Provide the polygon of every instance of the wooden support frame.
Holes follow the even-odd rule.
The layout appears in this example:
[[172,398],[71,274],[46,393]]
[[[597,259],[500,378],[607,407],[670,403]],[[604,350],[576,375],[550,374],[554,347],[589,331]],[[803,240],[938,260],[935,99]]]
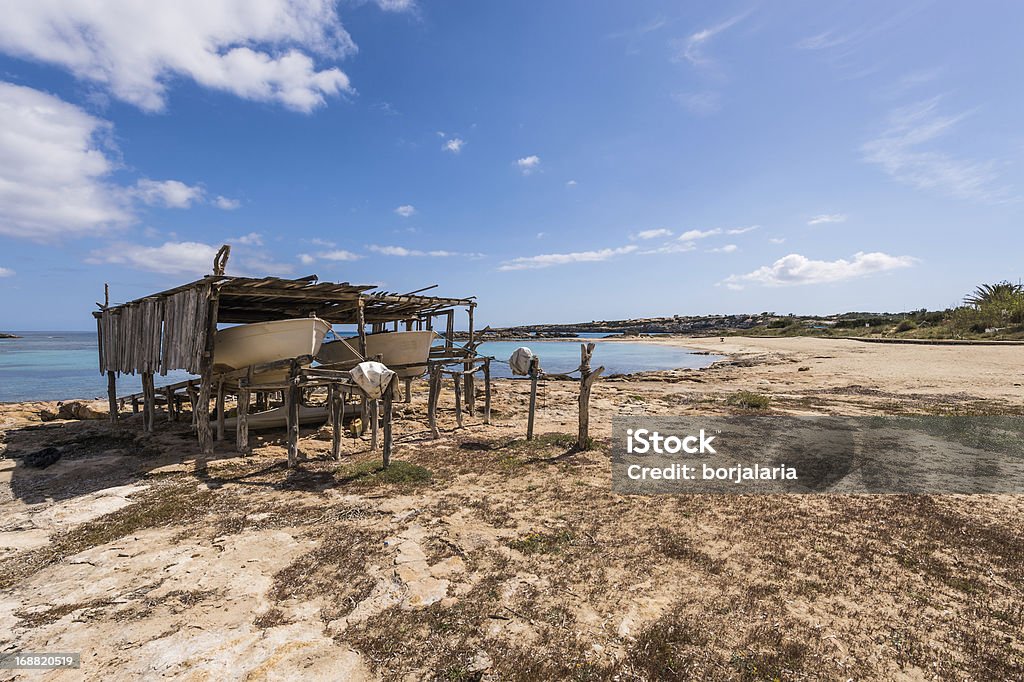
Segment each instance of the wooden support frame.
[[217,382],[216,407],[217,426],[216,433],[216,441],[223,441],[225,438],[225,383],[223,378]]
[[430,363],[429,368],[428,418],[428,424],[433,439],[437,439],[441,436],[437,425],[436,414],[439,397],[441,389],[441,369],[440,365]]
[[252,383],[253,373],[252,368],[250,368],[247,376],[239,380],[239,386],[237,398],[236,437],[236,448],[237,452],[243,455],[249,455],[252,451],[249,442],[248,416],[250,400],[250,392],[249,387]]
[[155,428],[155,391],[153,373],[146,372],[141,375],[144,402],[143,405],[143,417],[144,431],[148,433],[154,432]]
[[597,344],[591,343],[581,344],[581,361],[580,368],[581,374],[579,400],[579,421],[578,436],[576,446],[578,450],[588,450],[591,444],[589,436],[589,406],[592,387],[605,368],[601,366],[591,372],[590,360]]
[[530,364],[529,373],[531,385],[530,390],[527,432],[526,440],[532,440],[534,436],[534,430],[536,406],[537,388],[540,371],[539,364],[539,356],[532,356]]
[[112,424],[118,421],[119,414],[117,398],[116,379],[116,373],[112,371],[107,371],[108,400],[109,419]]
[[390,464],[393,445],[393,405],[394,397],[395,377],[392,377],[384,391],[382,397],[384,417],[383,424],[383,441],[382,458],[383,468],[387,468]]
[[201,451],[205,455],[213,454],[214,448],[213,436],[210,423],[209,406],[212,391],[214,342],[217,326],[219,297],[215,288],[211,294],[208,307],[207,320],[207,327],[205,331],[205,347],[200,365],[200,387],[198,397],[198,403],[194,408],[195,425]]

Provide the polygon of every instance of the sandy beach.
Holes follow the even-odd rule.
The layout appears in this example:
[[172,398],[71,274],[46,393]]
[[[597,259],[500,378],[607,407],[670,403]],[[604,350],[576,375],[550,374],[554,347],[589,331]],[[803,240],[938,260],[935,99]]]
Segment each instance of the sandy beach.
[[[82,652],[82,670],[44,673],[39,679],[114,679],[142,675],[197,679],[280,679],[301,670],[307,679],[653,679],[703,677],[746,679],[1024,679],[1024,496],[621,496],[610,491],[608,443],[612,415],[730,414],[743,411],[726,403],[739,390],[768,397],[770,413],[783,414],[1024,414],[1024,347],[892,345],[808,338],[645,339],[646,343],[680,345],[724,356],[711,367],[608,377],[595,384],[590,422],[596,448],[575,453],[576,384],[567,380],[541,382],[535,442],[524,441],[528,382],[498,380],[490,427],[476,414],[456,429],[450,389],[443,395],[440,440],[430,440],[423,420],[426,386],[417,381],[411,405],[398,404],[393,469],[381,474],[367,438],[345,438],[341,463],[331,461],[328,430],[303,429],[301,448],[308,459],[296,470],[286,469],[283,432],[260,433],[252,457],[239,457],[222,441],[213,457],[201,458],[188,422],[168,423],[160,412],[156,434],[143,434],[140,415],[127,415],[116,427],[103,420],[42,420],[54,403],[0,404],[0,622],[4,650]],[[26,466],[25,455],[56,446],[61,457],[45,469]]]

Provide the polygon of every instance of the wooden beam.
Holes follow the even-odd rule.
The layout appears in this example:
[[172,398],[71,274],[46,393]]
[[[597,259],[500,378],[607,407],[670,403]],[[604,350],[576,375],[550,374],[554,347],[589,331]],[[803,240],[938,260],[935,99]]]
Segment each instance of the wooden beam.
[[491,423],[491,390],[490,363],[490,358],[486,358],[483,367],[483,372],[485,388],[484,399],[484,423],[488,425]]
[[112,371],[107,371],[107,378],[108,401],[109,417],[110,423],[117,423],[119,414],[117,398],[116,379],[116,373]]
[[293,363],[292,369],[289,375],[289,386],[285,393],[286,422],[287,430],[287,466],[292,469],[297,465],[299,458],[298,446],[300,425],[299,420],[299,407],[301,396],[301,390],[296,381],[298,369],[297,364]]
[[536,406],[537,386],[539,375],[539,356],[534,356],[531,360],[529,374],[531,383],[529,405],[527,432],[527,440],[532,440],[534,436],[534,427]]
[[141,376],[143,391],[143,417],[144,431],[150,433],[154,431],[155,427],[155,395],[154,382],[152,373],[145,372]]
[[461,376],[455,375],[453,378],[455,402],[455,409],[457,425],[459,428],[463,428],[462,397],[462,383],[460,380]]
[[217,384],[216,407],[217,423],[216,440],[221,441],[225,439],[225,384],[223,379],[220,379]]
[[200,387],[195,410],[195,424],[201,452],[207,455],[212,454],[214,450],[214,443],[210,420],[209,407],[211,395],[213,378],[213,365],[214,341],[217,325],[219,300],[216,289],[211,289],[211,296],[208,304],[207,315],[207,325],[205,331],[205,347],[200,364]]
[[251,454],[251,448],[249,444],[248,421],[248,417],[250,398],[250,394],[249,385],[251,380],[251,376],[239,380],[239,387],[237,397],[236,438],[236,449],[239,454],[243,455],[247,455]]
[[330,410],[332,425],[332,455],[335,461],[340,461],[340,450],[342,430],[344,427],[344,405],[345,397],[342,391],[333,387],[330,393]]
[[432,437],[437,440],[440,436],[437,424],[436,415],[441,383],[441,375],[440,366],[432,363],[429,367],[428,416],[428,422]]
[[591,357],[595,347],[594,343],[581,344],[581,372],[579,402],[579,427],[576,447],[580,450],[590,449],[589,426],[589,404],[592,385],[604,370],[603,365],[591,373],[590,364]]
[[394,376],[384,391],[383,396],[383,447],[382,454],[383,468],[387,468],[390,464],[393,444],[393,436],[392,425],[395,378]]

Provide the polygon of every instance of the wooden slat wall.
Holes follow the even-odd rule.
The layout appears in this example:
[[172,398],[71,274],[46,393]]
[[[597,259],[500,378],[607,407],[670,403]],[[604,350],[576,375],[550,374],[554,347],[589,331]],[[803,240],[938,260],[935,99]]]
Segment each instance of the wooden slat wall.
[[198,373],[205,346],[210,285],[192,288],[165,296],[144,299],[114,309],[101,311],[98,321],[100,372],[113,371],[124,374],[155,373],[166,375],[169,371],[181,369],[194,374]]

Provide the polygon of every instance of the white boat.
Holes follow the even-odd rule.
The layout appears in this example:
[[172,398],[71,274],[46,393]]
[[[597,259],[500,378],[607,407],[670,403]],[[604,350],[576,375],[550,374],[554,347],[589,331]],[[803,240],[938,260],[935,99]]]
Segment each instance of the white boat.
[[[286,407],[282,406],[265,411],[249,414],[247,419],[249,430],[263,430],[286,427],[287,422]],[[312,406],[299,405],[299,418],[300,424],[321,424],[327,421],[327,405]],[[225,419],[225,429],[233,431],[237,429],[237,417],[229,417]],[[210,424],[216,428],[216,420],[212,420]]]
[[[366,359],[371,360],[381,354],[383,364],[394,369],[399,378],[411,378],[423,375],[426,370],[426,365],[413,364],[427,361],[432,341],[437,337],[434,331],[382,332],[366,336]],[[358,338],[341,339],[323,344],[316,358],[321,364],[352,363],[359,361],[355,351],[360,347]],[[392,367],[399,365],[412,365],[404,368]]]
[[324,337],[331,328],[329,322],[313,317],[241,325],[220,330],[215,335],[214,365],[217,370],[238,369],[254,365],[307,355],[315,356],[320,350]]

